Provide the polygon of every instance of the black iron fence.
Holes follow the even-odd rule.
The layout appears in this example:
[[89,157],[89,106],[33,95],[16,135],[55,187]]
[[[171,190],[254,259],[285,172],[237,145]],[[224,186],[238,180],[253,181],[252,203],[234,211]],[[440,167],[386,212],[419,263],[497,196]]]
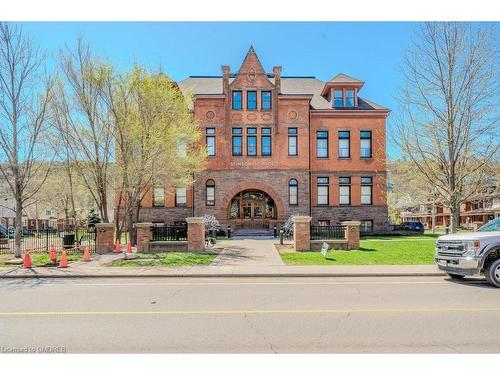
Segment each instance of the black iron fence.
[[182,225],[167,225],[165,226],[154,226],[152,229],[152,241],[187,241],[187,226]]
[[311,240],[317,240],[340,239],[345,239],[345,231],[346,227],[341,225],[331,226],[319,226],[311,225]]
[[[49,252],[53,245],[59,251],[64,248],[68,252],[80,252],[84,246],[88,246],[90,252],[95,252],[96,234],[94,228],[67,228],[63,230],[53,229],[23,229],[21,237],[21,249],[23,253],[26,249],[32,253],[42,253]],[[15,247],[14,232],[9,232],[0,239],[0,253],[14,253]]]

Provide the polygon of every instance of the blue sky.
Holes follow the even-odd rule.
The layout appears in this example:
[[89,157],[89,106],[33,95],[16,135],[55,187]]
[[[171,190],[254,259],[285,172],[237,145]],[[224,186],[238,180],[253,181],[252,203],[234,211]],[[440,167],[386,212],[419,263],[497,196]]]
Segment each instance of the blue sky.
[[[359,95],[396,111],[395,95],[397,86],[402,82],[399,68],[403,51],[410,46],[413,32],[419,24],[398,22],[318,22],[314,23],[298,22],[248,22],[244,23],[230,22],[127,23],[121,22],[58,23],[48,22],[44,23],[22,23],[23,27],[48,53],[52,58],[56,57],[58,50],[66,44],[72,46],[79,35],[83,36],[97,53],[125,71],[136,62],[154,69],[161,65],[164,71],[176,80],[181,80],[190,75],[220,75],[220,65],[230,65],[233,71],[237,70],[249,46],[253,45],[265,69],[271,72],[274,65],[282,65],[284,75],[305,75],[327,80],[340,71],[367,82]],[[388,150],[390,155],[396,156],[396,152],[390,144]]]

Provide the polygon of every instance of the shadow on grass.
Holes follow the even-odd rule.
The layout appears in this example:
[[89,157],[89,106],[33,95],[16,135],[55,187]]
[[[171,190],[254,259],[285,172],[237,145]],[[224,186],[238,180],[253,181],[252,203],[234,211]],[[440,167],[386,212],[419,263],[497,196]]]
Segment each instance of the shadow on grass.
[[361,247],[357,250],[365,252],[375,252],[379,250],[370,248],[363,247]]

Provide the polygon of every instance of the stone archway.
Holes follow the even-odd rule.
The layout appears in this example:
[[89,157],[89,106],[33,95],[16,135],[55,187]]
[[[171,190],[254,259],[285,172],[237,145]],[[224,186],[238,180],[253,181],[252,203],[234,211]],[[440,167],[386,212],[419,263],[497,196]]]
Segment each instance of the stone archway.
[[223,197],[221,203],[218,216],[221,218],[227,218],[228,223],[232,223],[234,228],[239,228],[244,227],[244,225],[251,222],[240,217],[239,219],[233,219],[229,217],[230,206],[234,198],[243,192],[262,192],[265,199],[269,198],[272,202],[275,212],[272,217],[262,218],[262,220],[253,220],[252,223],[259,227],[272,227],[277,221],[283,221],[284,207],[281,197],[277,193],[271,186],[261,182],[255,181],[247,181],[236,185],[229,190]]

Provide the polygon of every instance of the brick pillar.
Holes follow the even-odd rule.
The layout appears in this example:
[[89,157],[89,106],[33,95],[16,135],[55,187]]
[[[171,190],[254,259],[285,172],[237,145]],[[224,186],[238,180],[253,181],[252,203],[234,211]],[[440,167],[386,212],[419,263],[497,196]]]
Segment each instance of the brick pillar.
[[148,252],[150,248],[150,242],[152,238],[152,231],[153,223],[135,223],[136,230],[137,252]]
[[203,217],[187,217],[186,220],[188,224],[188,240],[187,251],[203,251],[205,247],[205,223]]
[[96,252],[99,254],[103,254],[108,252],[112,252],[114,248],[114,223],[97,223],[95,227],[96,231]]
[[359,221],[346,221],[342,224],[346,226],[346,231],[345,233],[347,241],[347,248],[348,250],[357,249],[359,248],[360,238],[360,228],[361,222]]
[[311,216],[295,216],[292,218],[294,226],[294,251],[306,251],[310,250],[310,228]]

